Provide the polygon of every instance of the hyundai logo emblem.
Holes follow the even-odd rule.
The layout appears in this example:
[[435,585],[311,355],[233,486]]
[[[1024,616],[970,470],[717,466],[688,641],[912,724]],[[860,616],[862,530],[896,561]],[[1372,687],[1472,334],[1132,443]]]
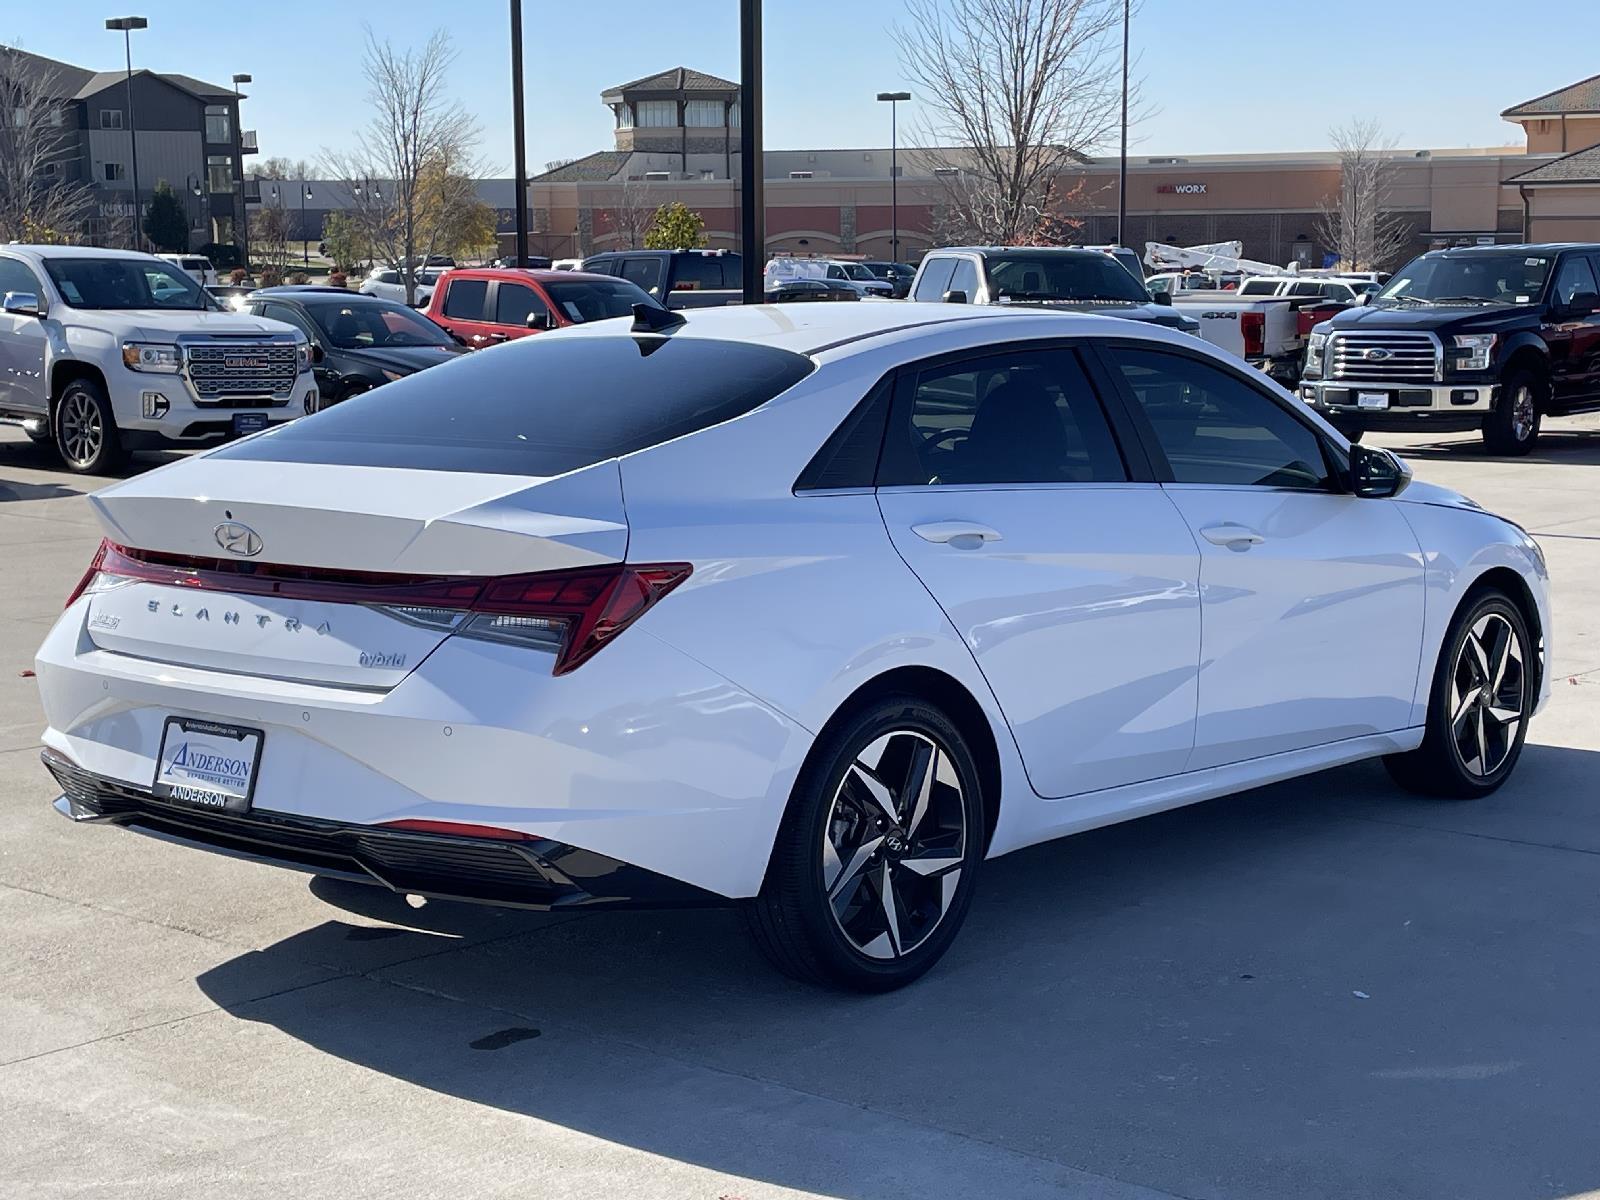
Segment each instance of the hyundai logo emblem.
[[263,542],[259,535],[247,525],[232,520],[216,525],[213,536],[221,548],[233,554],[245,557],[252,557],[259,554],[263,548]]
[[1365,351],[1364,358],[1369,361],[1383,361],[1391,358],[1391,350],[1381,348],[1371,348]]

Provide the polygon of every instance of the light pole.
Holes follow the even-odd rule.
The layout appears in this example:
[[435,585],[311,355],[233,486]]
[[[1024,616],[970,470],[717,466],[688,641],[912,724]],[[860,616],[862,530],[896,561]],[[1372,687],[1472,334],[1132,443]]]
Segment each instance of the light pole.
[[897,102],[910,100],[910,92],[881,92],[877,94],[877,101],[891,103],[891,260],[897,263],[901,261],[898,246],[897,186],[898,180],[897,153]]
[[1128,73],[1129,68],[1130,0],[1124,0],[1121,107],[1121,132],[1119,174],[1119,202],[1117,232],[1117,245],[1126,246],[1125,233],[1127,210]]
[[[187,180],[188,191],[197,199],[197,211],[203,215],[204,209],[201,200],[204,194],[203,180],[196,176],[189,176]],[[188,211],[185,205],[185,218],[188,219]]]
[[134,249],[143,249],[143,238],[140,215],[138,165],[135,111],[133,93],[131,59],[131,31],[149,28],[147,18],[135,16],[108,19],[105,24],[107,30],[124,32],[125,49],[128,125],[130,139],[133,200]]
[[510,0],[511,14],[511,62],[513,110],[516,266],[520,268],[527,266],[528,244],[524,111],[522,52],[522,0]]
[[241,214],[241,243],[242,265],[248,277],[249,267],[249,219],[248,198],[242,163],[243,132],[242,127],[242,98],[241,86],[253,82],[252,76],[247,73],[235,73],[232,77],[236,102],[235,107],[236,132],[241,150],[239,161],[239,177],[237,185],[239,189]]
[[309,269],[309,254],[307,232],[306,209],[306,201],[312,197],[312,189],[301,180],[300,217],[300,231],[303,253],[303,267]]
[[761,304],[762,283],[766,272],[767,231],[766,174],[761,134],[761,0],[739,0],[739,248],[743,252],[745,304]]

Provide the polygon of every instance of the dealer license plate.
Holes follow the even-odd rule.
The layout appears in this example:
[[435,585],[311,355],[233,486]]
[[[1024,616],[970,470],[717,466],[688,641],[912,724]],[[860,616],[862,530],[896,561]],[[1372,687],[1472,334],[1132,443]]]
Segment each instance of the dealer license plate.
[[1357,406],[1362,409],[1373,409],[1381,410],[1389,408],[1389,397],[1387,393],[1359,392],[1357,396]]
[[238,434],[243,434],[255,432],[268,427],[268,416],[264,413],[236,413],[232,418],[233,433]]
[[246,812],[250,807],[263,737],[262,731],[196,719],[172,716],[165,721],[152,792],[156,798],[218,812]]

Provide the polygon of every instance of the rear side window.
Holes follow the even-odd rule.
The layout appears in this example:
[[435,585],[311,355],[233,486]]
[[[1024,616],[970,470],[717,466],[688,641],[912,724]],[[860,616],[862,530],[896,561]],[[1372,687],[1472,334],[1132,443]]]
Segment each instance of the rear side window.
[[662,263],[658,258],[625,258],[622,265],[621,276],[647,292],[659,296],[661,283]]
[[483,320],[488,283],[484,280],[460,279],[451,281],[447,287],[443,310],[443,316],[472,321]]
[[926,264],[916,285],[912,299],[919,301],[938,302],[948,288],[950,280],[956,268],[956,260],[952,258],[936,258]]
[[230,458],[548,477],[561,474],[671,440],[743,415],[790,388],[814,369],[809,358],[771,347],[697,338],[572,337],[546,336],[516,340],[490,354],[474,354],[400,380],[264,435],[227,446],[214,453]]
[[697,254],[685,254],[677,257],[674,264],[672,290],[717,290],[725,287],[723,258]]
[[1127,478],[1123,461],[1098,399],[1072,350],[1029,349],[926,368],[902,386],[888,429],[879,481],[883,485],[967,485],[1120,482]]

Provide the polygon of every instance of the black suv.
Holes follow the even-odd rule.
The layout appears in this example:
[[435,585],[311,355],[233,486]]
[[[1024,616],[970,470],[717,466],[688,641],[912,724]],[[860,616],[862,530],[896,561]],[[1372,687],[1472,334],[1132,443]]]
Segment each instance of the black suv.
[[1462,248],[1430,252],[1414,259],[1364,304],[1344,311],[1313,328],[1299,394],[1355,441],[1367,430],[1456,431],[1479,428],[1490,452],[1523,455],[1535,445],[1542,419],[1600,409],[1600,245],[1544,244]]
[[639,250],[604,252],[585,259],[582,266],[583,271],[617,276],[632,282],[669,308],[676,309],[718,306],[740,302],[742,298],[742,257],[737,253],[721,250],[685,250]]
[[258,289],[245,300],[246,311],[294,325],[305,333],[311,344],[318,397],[315,407],[321,409],[407,375],[449,361],[470,349],[425,316],[402,304],[331,287],[289,286]]
[[1200,323],[1173,310],[1168,294],[1151,295],[1123,264],[1109,254],[1096,249],[1059,247],[957,247],[932,250],[922,259],[909,298],[914,301],[1022,306],[1098,313],[1155,324],[1198,335]]

